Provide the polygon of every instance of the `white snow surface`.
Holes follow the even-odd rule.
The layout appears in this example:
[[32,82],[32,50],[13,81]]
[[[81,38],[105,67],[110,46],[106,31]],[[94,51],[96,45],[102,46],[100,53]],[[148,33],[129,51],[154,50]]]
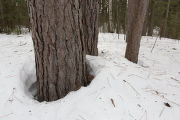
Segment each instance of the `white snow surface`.
[[142,39],[138,65],[134,64],[125,59],[124,57],[126,45],[123,35],[111,34],[107,34],[100,33],[98,46],[99,50],[99,57],[87,56],[87,61],[90,65],[92,67],[95,78],[88,87],[83,87],[79,90],[74,92],[70,92],[67,96],[54,102],[44,102],[40,103],[32,98],[33,89],[29,93],[29,88],[35,81],[35,72],[34,53],[32,39],[30,34],[20,35],[10,35],[0,34],[0,120],[180,120],[180,44],[178,40],[166,39],[167,38],[158,39],[152,54],[151,50],[156,39],[155,37],[143,37]]

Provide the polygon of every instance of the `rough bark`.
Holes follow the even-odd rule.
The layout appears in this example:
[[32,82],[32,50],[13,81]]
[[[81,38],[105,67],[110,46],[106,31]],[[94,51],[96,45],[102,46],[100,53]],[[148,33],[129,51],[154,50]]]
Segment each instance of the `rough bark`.
[[129,0],[128,3],[127,20],[127,44],[125,57],[129,60],[135,63],[139,62],[138,61],[138,57],[140,45],[141,35],[142,35],[143,25],[145,18],[148,5],[148,0]]
[[97,46],[98,40],[98,32],[99,34],[98,25],[98,10],[99,12],[98,6],[99,8],[98,4],[98,0],[83,0],[83,5],[82,3],[83,11],[82,9],[83,15],[83,33],[85,41],[86,50],[86,54],[97,56],[98,54],[98,50]]
[[28,4],[30,19],[32,26],[32,37],[34,44],[35,54],[36,70],[38,86],[38,101],[53,101],[63,97],[71,91],[78,89],[82,85],[87,85],[85,58],[85,45],[83,36],[82,17],[82,2],[79,0],[36,0],[28,0]]

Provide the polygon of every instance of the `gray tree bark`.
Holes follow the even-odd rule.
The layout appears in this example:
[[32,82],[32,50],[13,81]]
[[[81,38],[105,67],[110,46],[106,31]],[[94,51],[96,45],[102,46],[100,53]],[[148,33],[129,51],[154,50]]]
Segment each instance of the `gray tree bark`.
[[83,28],[82,19],[83,19],[82,10],[83,2],[79,0],[35,0],[28,0],[29,15],[32,27],[32,37],[34,44],[35,54],[36,70],[38,86],[38,101],[53,101],[63,97],[71,91],[75,90],[79,88],[83,85],[87,85],[86,68],[85,60],[86,50],[85,45]]
[[149,0],[128,0],[128,4],[127,19],[127,44],[125,57],[129,60],[135,63],[139,62],[138,61],[138,57],[139,53],[140,43],[143,27],[144,22],[146,14],[146,13],[148,6]]

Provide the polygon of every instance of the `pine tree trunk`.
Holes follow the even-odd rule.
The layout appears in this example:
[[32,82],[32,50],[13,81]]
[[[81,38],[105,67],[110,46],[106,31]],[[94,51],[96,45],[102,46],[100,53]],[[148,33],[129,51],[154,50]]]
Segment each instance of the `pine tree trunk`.
[[125,57],[129,60],[135,63],[139,62],[138,61],[138,57],[140,45],[141,35],[142,35],[143,25],[145,18],[148,5],[148,0],[129,0],[128,3],[127,20],[127,44]]
[[98,54],[98,50],[97,46],[98,40],[98,32],[99,34],[98,25],[98,10],[99,12],[98,6],[99,8],[98,4],[98,0],[83,0],[83,5],[82,3],[83,11],[82,9],[83,15],[83,30],[85,42],[86,50],[86,54],[91,55],[97,56]]
[[30,18],[32,26],[32,37],[34,44],[35,54],[36,70],[38,86],[38,101],[53,101],[63,97],[71,91],[75,90],[79,88],[83,85],[87,85],[85,57],[86,53],[85,52],[85,45],[83,36],[82,17],[82,2],[79,0],[58,0],[60,1],[54,0],[28,0],[28,5]]

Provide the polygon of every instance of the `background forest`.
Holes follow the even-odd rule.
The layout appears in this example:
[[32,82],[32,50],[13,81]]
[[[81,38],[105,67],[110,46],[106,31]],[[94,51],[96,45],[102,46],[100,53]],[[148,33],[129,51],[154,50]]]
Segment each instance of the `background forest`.
[[[174,39],[180,39],[180,0],[150,0],[148,11],[144,25],[143,34],[144,35],[152,36],[153,35],[157,35],[161,37],[166,37]],[[27,7],[26,4],[26,0],[0,0],[0,33],[7,33],[9,34],[13,32],[19,34],[25,29],[23,28],[28,28],[28,30],[30,30],[30,26]],[[126,12],[127,0],[100,0],[99,3],[99,28],[100,32],[121,33],[125,33],[126,31]]]

